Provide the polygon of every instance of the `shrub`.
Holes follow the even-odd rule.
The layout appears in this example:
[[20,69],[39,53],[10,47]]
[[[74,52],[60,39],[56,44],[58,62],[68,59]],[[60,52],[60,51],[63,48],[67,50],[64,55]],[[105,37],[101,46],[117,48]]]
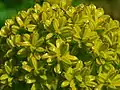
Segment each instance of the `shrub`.
[[17,16],[16,16],[11,19],[7,19],[4,26],[1,28],[0,35],[0,45],[1,49],[0,51],[1,55],[0,66],[0,82],[1,90],[61,90],[104,90],[115,89],[119,88],[120,84],[120,28],[118,20],[112,20],[109,15],[104,15],[104,12],[102,8],[95,9],[97,8],[92,4],[88,6],[81,4],[75,7],[71,6],[66,6],[64,2],[61,2],[59,5],[55,4],[51,5],[45,1],[41,7],[38,3],[33,7],[35,8],[30,8],[26,11],[20,11]]

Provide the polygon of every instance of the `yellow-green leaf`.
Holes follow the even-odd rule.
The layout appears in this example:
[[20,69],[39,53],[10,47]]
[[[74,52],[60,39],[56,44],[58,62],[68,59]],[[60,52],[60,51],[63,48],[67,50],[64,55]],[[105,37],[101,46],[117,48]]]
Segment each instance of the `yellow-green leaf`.
[[47,19],[47,15],[46,12],[43,12],[42,15],[42,19],[44,23]]
[[70,82],[66,80],[67,81],[63,81],[61,85],[61,87],[65,87],[69,85],[70,83]]
[[46,50],[44,48],[40,47],[39,47],[35,50],[38,52],[44,52]]
[[31,60],[33,65],[35,69],[36,70],[37,70],[37,66],[38,67],[36,58],[33,56],[32,55]]
[[34,20],[38,21],[39,19],[39,15],[37,13],[33,13],[32,15],[34,19]]
[[35,84],[32,84],[31,90],[37,90]]
[[54,71],[59,74],[61,73],[60,66],[59,62],[54,68]]
[[19,16],[16,16],[16,20],[20,27],[22,27],[24,24],[22,20]]
[[27,42],[18,42],[17,45],[24,46],[30,46],[31,45],[30,42],[26,41]]
[[59,33],[59,29],[58,31],[59,27],[59,21],[56,19],[54,19],[53,22],[53,26],[55,30],[56,33]]
[[46,40],[50,39],[53,35],[53,33],[48,33],[46,37]]
[[4,74],[0,76],[0,80],[4,80],[8,78],[8,75],[6,74]]
[[20,49],[17,53],[17,55],[21,55],[27,53],[26,50],[26,48],[24,48]]
[[29,32],[33,32],[36,27],[37,26],[33,24],[29,24],[26,26]]
[[8,38],[7,39],[7,43],[10,47],[14,47],[14,44],[12,40]]
[[30,66],[26,64],[28,63],[24,61],[22,64],[22,68],[27,71],[30,72],[34,69]]

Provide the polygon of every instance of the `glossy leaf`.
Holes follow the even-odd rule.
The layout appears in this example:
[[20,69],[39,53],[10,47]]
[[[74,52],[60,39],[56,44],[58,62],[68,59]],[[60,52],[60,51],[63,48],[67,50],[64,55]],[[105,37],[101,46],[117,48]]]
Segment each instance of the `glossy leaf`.
[[65,80],[67,81],[63,81],[61,85],[61,87],[65,87],[69,85],[69,81]]
[[59,74],[61,73],[60,66],[59,62],[54,68],[54,71]]
[[27,42],[18,42],[17,45],[24,46],[30,46],[31,45],[30,42],[26,41]]
[[35,84],[32,84],[31,90],[37,90]]
[[20,27],[22,27],[24,24],[22,20],[18,15],[16,18],[16,20]]
[[32,24],[30,24],[26,26],[29,32],[33,32],[36,27],[36,25]]
[[35,69],[36,70],[37,70],[37,66],[38,67],[36,58],[33,56],[32,55],[31,60],[33,65]]
[[65,78],[69,81],[71,81],[73,77],[71,74],[67,73],[65,73]]
[[0,76],[0,80],[4,80],[8,78],[8,75],[6,74],[4,74]]
[[32,69],[33,71],[33,68],[26,64],[28,63],[26,62],[21,63],[23,64],[22,67],[23,69],[29,72],[31,72]]
[[42,19],[44,23],[47,19],[47,15],[46,12],[43,12],[42,15]]
[[59,27],[59,21],[56,19],[54,19],[53,22],[53,26],[55,30],[56,33],[59,33],[59,29],[58,31]]

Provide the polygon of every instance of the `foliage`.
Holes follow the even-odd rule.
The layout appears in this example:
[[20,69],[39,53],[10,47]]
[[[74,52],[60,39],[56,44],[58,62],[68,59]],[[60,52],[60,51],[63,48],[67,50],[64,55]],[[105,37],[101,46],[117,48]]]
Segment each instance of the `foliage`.
[[25,9],[26,9],[33,6],[35,2],[33,1],[35,0],[0,0],[0,29],[4,24],[5,20],[12,17],[16,15],[18,11]]
[[119,88],[120,84],[120,30],[119,21],[113,20],[108,15],[104,15],[104,12],[102,8],[95,9],[97,8],[92,4],[88,6],[81,4],[75,7],[66,5],[66,2],[61,2],[58,4],[50,4],[45,1],[41,7],[38,3],[32,8],[30,8],[26,11],[20,11],[16,16],[11,19],[7,19],[5,22],[5,26],[2,27],[0,31],[0,49],[1,57],[0,64],[1,62],[0,69],[0,80],[1,90],[106,90],[115,89]]

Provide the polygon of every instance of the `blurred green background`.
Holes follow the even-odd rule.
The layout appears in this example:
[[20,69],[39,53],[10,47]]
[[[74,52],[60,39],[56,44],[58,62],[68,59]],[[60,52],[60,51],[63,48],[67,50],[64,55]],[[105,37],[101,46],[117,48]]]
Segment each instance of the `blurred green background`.
[[[0,29],[4,24],[4,23],[7,18],[11,18],[16,15],[19,10],[28,9],[28,8],[33,6],[35,2],[37,2],[41,4],[43,4],[41,3],[45,0],[0,0]],[[101,7],[104,8],[105,14],[109,14],[113,19],[116,19],[120,21],[120,8],[119,10],[120,6],[120,0],[73,0],[72,3],[72,5],[76,6],[77,5],[81,3],[85,3],[88,4],[92,3],[96,5],[97,7]]]

